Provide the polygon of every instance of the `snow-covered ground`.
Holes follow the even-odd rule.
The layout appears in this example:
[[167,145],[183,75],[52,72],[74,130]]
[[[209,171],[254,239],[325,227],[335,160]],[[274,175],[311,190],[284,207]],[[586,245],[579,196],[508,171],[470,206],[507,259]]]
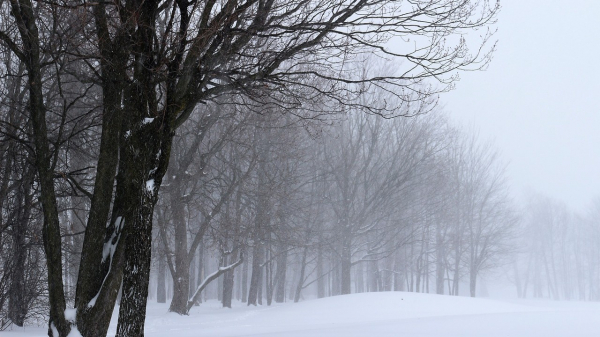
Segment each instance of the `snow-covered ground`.
[[[305,301],[297,304],[289,303],[270,306],[248,307],[238,302],[233,309],[222,309],[217,302],[208,302],[192,309],[190,316],[181,316],[167,312],[167,305],[149,304],[146,325],[146,336],[188,337],[217,336],[283,336],[287,337],[308,336],[347,337],[362,336],[441,337],[492,336],[505,337],[600,336],[600,303],[539,301],[506,301],[397,292],[357,294]],[[29,327],[0,333],[4,337],[29,337],[45,335],[45,328]],[[114,335],[116,324],[114,318],[108,335]]]

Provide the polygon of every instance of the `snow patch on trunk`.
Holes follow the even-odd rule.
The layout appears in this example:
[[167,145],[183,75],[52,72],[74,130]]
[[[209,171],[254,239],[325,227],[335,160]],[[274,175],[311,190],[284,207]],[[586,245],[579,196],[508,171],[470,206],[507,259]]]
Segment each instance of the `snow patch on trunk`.
[[108,272],[103,281],[101,286],[96,295],[92,298],[88,304],[88,309],[94,306],[100,293],[104,286],[106,279],[111,271],[113,258],[117,246],[120,240],[120,235],[122,230],[124,226],[124,220],[120,215],[115,222],[115,229],[112,234],[110,240],[104,244],[102,262],[106,261],[106,259],[110,257],[109,261],[109,265]]

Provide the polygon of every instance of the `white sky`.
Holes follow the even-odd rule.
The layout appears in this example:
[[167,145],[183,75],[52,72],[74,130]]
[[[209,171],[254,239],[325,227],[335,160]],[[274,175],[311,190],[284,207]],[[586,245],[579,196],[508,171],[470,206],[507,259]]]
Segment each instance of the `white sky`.
[[600,193],[600,0],[501,0],[502,8],[498,21],[498,49],[488,70],[484,72],[461,73],[461,80],[454,91],[443,95],[441,99],[447,112],[459,123],[479,129],[483,137],[493,139],[509,164],[508,173],[516,195],[529,191],[536,191],[564,201],[575,210],[584,211],[593,197]]

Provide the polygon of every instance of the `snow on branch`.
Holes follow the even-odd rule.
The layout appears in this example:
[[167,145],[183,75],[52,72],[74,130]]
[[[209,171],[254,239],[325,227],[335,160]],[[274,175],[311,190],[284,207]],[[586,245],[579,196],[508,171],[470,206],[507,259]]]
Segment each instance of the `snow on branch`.
[[243,262],[243,255],[240,255],[240,258],[234,263],[223,267],[219,267],[217,271],[214,272],[205,278],[202,283],[198,286],[193,296],[188,300],[187,307],[187,314],[193,305],[198,299],[202,291],[208,284],[216,279],[221,275],[228,271],[232,270],[238,266]]

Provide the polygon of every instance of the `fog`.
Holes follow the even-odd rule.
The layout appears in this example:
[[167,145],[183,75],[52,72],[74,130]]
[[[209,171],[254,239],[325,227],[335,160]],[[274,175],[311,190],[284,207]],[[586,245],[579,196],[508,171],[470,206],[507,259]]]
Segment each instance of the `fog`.
[[583,212],[600,190],[600,152],[597,147],[600,141],[600,103],[598,99],[600,64],[592,60],[600,51],[600,47],[595,41],[600,30],[600,4],[596,1],[527,1],[507,0],[502,2],[503,8],[497,25],[499,44],[488,70],[484,72],[462,73],[456,90],[445,95],[443,100],[447,111],[462,123],[478,128],[485,136],[495,140],[503,155],[510,163],[508,170],[515,195],[520,198],[534,190],[565,202],[574,210]]
[[600,140],[599,61],[600,3],[596,1],[430,0],[401,2],[373,0],[125,1],[94,3],[16,0],[0,3],[0,331],[8,336],[97,337],[108,336],[163,336],[177,331],[183,336],[398,336],[520,336],[598,335],[600,308]]

